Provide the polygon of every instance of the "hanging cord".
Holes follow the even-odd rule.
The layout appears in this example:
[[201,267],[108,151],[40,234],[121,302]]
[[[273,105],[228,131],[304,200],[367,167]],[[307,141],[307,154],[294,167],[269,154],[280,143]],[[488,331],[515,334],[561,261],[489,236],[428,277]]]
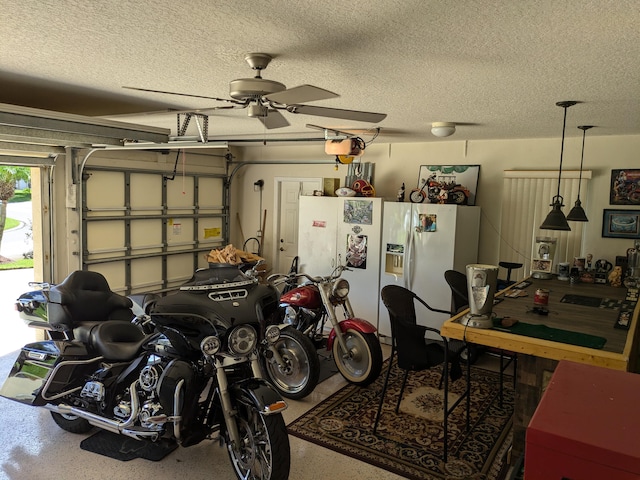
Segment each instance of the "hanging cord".
[[185,150],[182,150],[182,194],[184,195],[186,194],[185,187],[185,179],[186,159],[186,154]]

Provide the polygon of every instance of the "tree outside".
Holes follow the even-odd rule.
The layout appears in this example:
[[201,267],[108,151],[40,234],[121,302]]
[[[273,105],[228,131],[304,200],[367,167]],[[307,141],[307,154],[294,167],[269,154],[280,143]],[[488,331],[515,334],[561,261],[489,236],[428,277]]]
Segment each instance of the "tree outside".
[[18,181],[30,181],[31,170],[30,167],[12,166],[0,166],[0,246],[3,237],[7,215],[7,203],[15,195],[15,186]]

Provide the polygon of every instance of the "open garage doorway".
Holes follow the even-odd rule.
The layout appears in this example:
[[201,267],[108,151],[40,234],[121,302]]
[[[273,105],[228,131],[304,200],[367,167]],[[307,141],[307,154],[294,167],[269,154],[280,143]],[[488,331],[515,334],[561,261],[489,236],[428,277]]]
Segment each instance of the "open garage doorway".
[[[51,166],[30,166],[25,168],[29,173],[28,177],[15,179],[15,193],[6,203],[3,209],[6,216],[0,247],[0,310],[5,331],[0,337],[0,356],[16,351],[25,344],[42,337],[42,333],[26,326],[15,307],[16,300],[21,294],[35,289],[29,282],[43,281],[45,273],[50,271],[50,267],[45,264],[50,255],[49,198]],[[15,166],[3,164],[0,169],[8,170]]]

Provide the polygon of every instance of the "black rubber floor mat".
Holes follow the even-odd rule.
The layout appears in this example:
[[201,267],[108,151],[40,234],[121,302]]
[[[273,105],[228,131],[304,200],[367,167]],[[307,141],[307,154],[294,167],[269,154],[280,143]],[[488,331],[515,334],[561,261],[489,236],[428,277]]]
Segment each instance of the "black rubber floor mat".
[[85,439],[80,443],[80,447],[84,450],[88,451],[122,461],[129,461],[137,458],[141,458],[152,461],[160,461],[167,455],[177,448],[177,443],[164,440],[154,442],[137,440],[123,435],[119,435],[105,430],[101,430],[93,435]]

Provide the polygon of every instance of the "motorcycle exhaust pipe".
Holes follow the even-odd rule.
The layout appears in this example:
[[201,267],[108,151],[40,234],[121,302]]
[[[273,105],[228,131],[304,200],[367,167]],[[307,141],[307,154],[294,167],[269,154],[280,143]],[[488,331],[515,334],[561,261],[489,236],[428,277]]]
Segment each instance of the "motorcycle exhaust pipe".
[[[107,431],[118,434],[123,434],[139,440],[141,435],[145,438],[154,436],[157,437],[157,432],[144,432],[127,430],[132,425],[139,414],[139,402],[138,395],[131,395],[131,415],[124,421],[119,421],[108,419],[96,414],[67,405],[56,405],[48,404],[43,407],[49,410],[64,415],[72,415],[87,420],[90,424]],[[130,392],[136,392],[137,380],[130,385]]]

